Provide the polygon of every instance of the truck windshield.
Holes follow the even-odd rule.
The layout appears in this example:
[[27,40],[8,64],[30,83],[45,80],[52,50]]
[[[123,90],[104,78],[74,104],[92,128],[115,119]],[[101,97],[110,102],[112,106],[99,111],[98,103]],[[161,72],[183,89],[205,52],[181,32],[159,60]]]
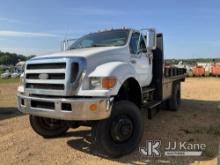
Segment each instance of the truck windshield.
[[74,42],[69,48],[70,49],[88,48],[93,47],[100,47],[117,46],[122,46],[126,44],[128,39],[129,31],[130,30],[111,30],[113,31],[109,31],[93,33],[86,35],[79,39]]

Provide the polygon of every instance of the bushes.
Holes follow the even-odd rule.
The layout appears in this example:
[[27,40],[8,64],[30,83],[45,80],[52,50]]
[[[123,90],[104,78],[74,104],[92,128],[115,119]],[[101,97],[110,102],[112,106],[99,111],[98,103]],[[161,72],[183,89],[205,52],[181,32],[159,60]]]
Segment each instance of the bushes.
[[6,66],[11,65],[15,65],[20,61],[25,61],[31,58],[32,57],[34,57],[32,56],[34,55],[30,56],[26,57],[28,56],[19,55],[15,53],[3,52],[0,51],[0,65],[8,65]]
[[10,53],[6,52],[7,53],[1,52],[0,53],[0,65],[14,65],[18,62],[21,61],[26,61],[27,59],[28,58],[22,55],[18,55],[14,53]]

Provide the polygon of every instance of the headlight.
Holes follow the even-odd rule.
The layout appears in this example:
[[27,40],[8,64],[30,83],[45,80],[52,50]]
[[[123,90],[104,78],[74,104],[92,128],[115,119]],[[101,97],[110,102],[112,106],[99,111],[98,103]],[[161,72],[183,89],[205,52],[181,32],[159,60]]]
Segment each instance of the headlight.
[[114,88],[115,84],[116,86],[117,80],[115,77],[93,77],[91,78],[90,79],[90,89],[110,89]]
[[92,77],[91,79],[90,77],[90,89],[101,89],[101,78],[96,77]]

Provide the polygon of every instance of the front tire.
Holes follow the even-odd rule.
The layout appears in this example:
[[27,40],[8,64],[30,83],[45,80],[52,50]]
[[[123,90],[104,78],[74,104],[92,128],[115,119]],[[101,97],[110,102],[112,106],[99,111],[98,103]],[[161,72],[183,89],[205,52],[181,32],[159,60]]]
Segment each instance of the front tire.
[[95,135],[95,139],[99,150],[106,155],[112,157],[118,157],[129,153],[133,151],[138,145],[141,140],[143,134],[144,126],[144,116],[141,115],[141,111],[140,110],[134,103],[127,101],[119,101],[114,104],[112,110],[112,112],[111,117],[105,120],[98,121],[93,128],[93,134]]
[[47,118],[41,117],[31,115],[30,114],[29,119],[31,126],[35,132],[45,138],[57,137],[62,135],[67,132],[68,128],[69,128],[65,121],[54,119]]

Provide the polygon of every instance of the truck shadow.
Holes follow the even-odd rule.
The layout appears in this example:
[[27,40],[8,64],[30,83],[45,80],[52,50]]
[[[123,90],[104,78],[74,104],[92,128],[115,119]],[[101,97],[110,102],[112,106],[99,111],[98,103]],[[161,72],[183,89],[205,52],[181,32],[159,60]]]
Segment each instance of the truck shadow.
[[19,116],[22,116],[23,114],[21,112],[20,113],[16,107],[0,107],[0,121],[3,120]]
[[[89,134],[89,130],[77,130],[70,132],[68,132],[66,136],[71,137],[69,136],[78,137],[67,141],[67,144],[74,149],[84,152],[87,154],[98,156],[112,161],[123,163],[134,164],[181,164],[185,165],[193,163],[207,161],[212,160],[214,165],[215,160],[217,156],[218,146],[220,134],[220,101],[210,101],[192,100],[184,99],[181,106],[179,111],[177,112],[166,111],[165,109],[161,110],[152,120],[145,120],[145,130],[142,141],[139,146],[144,148],[146,145],[146,140],[161,140],[161,149],[162,157],[149,157],[145,156],[139,152],[139,148],[130,154],[117,159],[111,159],[103,155],[98,152],[97,146],[95,146],[94,141]],[[169,144],[167,143],[175,141],[180,142],[185,142],[193,144],[206,144],[206,148],[203,152],[202,156],[180,157],[172,157],[164,156],[164,149]]]

